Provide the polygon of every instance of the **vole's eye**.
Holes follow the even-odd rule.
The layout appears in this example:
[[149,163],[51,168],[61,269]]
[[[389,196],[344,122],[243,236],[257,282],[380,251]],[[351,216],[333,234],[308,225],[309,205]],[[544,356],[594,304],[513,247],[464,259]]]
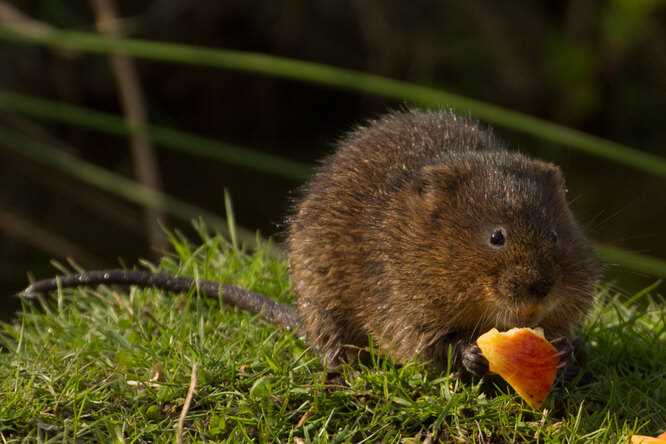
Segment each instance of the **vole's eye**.
[[500,248],[505,245],[506,241],[506,231],[501,227],[495,229],[491,235],[489,241],[491,245],[496,248]]

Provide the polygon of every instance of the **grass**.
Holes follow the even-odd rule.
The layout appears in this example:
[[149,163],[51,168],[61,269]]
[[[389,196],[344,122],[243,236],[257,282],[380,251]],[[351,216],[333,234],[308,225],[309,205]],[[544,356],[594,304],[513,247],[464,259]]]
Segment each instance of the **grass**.
[[[464,383],[450,375],[432,375],[421,362],[399,366],[377,357],[367,366],[345,367],[339,379],[329,380],[314,353],[296,338],[252,316],[195,294],[170,295],[152,291],[101,289],[61,291],[38,307],[26,305],[13,325],[3,324],[0,334],[0,436],[3,442],[41,441],[68,442],[174,442],[178,418],[190,385],[192,365],[198,363],[197,389],[185,423],[185,440],[217,442],[390,442],[417,443],[428,437],[445,442],[544,442],[627,442],[632,433],[655,435],[666,427],[666,306],[647,291],[626,299],[606,290],[599,293],[599,304],[583,328],[591,349],[586,367],[591,377],[568,387],[558,387],[541,412],[530,409],[509,389],[493,380]],[[170,272],[235,283],[283,301],[291,300],[286,262],[273,256],[265,245],[249,256],[218,236],[210,236],[203,230],[199,247],[176,235],[171,236],[175,254],[160,261],[159,268]]]

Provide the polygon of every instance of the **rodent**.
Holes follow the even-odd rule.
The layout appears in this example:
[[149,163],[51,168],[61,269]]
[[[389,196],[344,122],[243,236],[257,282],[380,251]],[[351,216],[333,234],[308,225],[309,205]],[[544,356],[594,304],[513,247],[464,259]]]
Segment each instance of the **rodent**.
[[381,352],[400,362],[415,358],[429,360],[436,368],[446,368],[446,351],[453,345],[457,364],[478,375],[487,371],[487,363],[474,343],[477,336],[493,327],[503,330],[518,326],[541,326],[549,339],[568,338],[591,306],[599,272],[598,260],[567,205],[565,184],[558,166],[508,150],[492,131],[449,111],[411,111],[392,112],[353,131],[340,141],[335,152],[323,162],[306,187],[288,222],[288,255],[292,287],[296,296],[295,307],[228,285],[139,271],[105,270],[38,282],[27,288],[24,296],[64,287],[113,283],[157,288],[178,292],[197,286],[202,293],[217,297],[222,291],[224,301],[265,317],[271,322],[300,331],[329,367],[353,358],[353,347],[367,347],[369,336]]

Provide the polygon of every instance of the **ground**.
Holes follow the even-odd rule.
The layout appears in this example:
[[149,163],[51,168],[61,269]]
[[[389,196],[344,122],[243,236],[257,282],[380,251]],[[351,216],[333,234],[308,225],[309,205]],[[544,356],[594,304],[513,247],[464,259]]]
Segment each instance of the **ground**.
[[[313,352],[296,337],[257,318],[196,294],[171,295],[153,291],[106,289],[62,291],[37,304],[26,304],[14,323],[1,325],[0,339],[0,437],[6,442],[32,441],[83,442],[171,442],[181,433],[186,441],[229,442],[451,442],[470,443],[537,442],[550,443],[627,442],[633,433],[656,435],[666,429],[666,303],[656,295],[657,285],[635,295],[620,294],[607,284],[599,290],[598,304],[581,331],[590,348],[583,375],[569,385],[557,387],[540,411],[531,410],[509,387],[492,378],[479,381],[461,381],[451,374],[432,374],[422,362],[401,366],[377,357],[370,364],[344,367],[340,376],[331,379]],[[201,240],[196,245],[175,234],[172,238],[175,253],[163,259],[158,268],[174,273],[234,283],[286,302],[291,299],[285,260],[273,256],[275,249],[264,245],[248,255],[218,236],[210,236],[201,228]],[[181,432],[177,425],[191,381],[192,367],[196,362],[196,389]]]

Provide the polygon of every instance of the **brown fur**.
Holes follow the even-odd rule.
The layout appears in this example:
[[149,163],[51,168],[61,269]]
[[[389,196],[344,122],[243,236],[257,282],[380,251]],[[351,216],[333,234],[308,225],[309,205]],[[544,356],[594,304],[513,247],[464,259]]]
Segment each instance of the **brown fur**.
[[[434,360],[437,367],[444,366],[442,353],[450,342],[468,342],[492,327],[541,325],[549,337],[569,335],[591,305],[599,268],[591,249],[567,206],[563,181],[558,167],[504,149],[502,143],[489,131],[480,128],[475,122],[448,112],[414,112],[392,113],[352,132],[313,177],[290,222],[288,245],[292,283],[297,296],[298,314],[308,341],[318,348],[328,365],[339,363],[344,345],[365,346],[371,336],[379,349],[400,362],[416,357]],[[497,226],[507,230],[505,247],[493,249],[488,240]],[[533,285],[546,282],[553,284],[546,296],[534,296]]]

